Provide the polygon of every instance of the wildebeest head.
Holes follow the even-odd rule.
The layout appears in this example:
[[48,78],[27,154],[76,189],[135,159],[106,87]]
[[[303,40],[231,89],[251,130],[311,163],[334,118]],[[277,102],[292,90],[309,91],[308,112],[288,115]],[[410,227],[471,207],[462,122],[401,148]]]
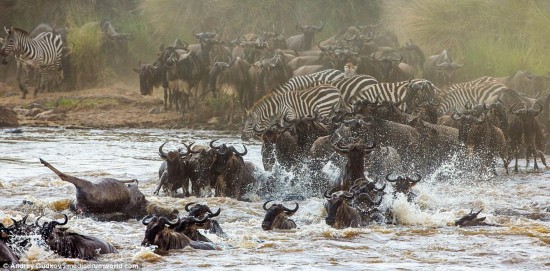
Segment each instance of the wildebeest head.
[[217,79],[219,74],[225,70],[230,67],[233,62],[228,63],[222,62],[215,62],[210,71],[209,78],[208,86],[208,90],[213,92],[217,90]]
[[[206,205],[200,204],[196,204],[193,202],[191,202],[185,205],[185,209],[188,213],[188,216],[190,216],[198,218],[204,218],[202,217],[212,218],[218,216],[221,212],[221,208],[217,208],[219,209],[215,212],[212,212],[210,208]],[[190,208],[191,204],[192,205],[195,204],[194,206]]]
[[263,209],[267,212],[262,223],[262,230],[283,229],[288,229],[295,228],[296,224],[291,220],[288,219],[288,217],[293,215],[299,208],[299,203],[295,202],[295,209],[290,209],[286,207],[282,204],[272,204],[271,207],[267,208],[267,204],[271,201],[266,201],[263,205]]
[[147,246],[152,245],[156,243],[158,234],[165,229],[179,225],[180,219],[179,217],[175,222],[170,221],[165,217],[161,217],[159,218],[156,216],[149,215],[142,219],[142,223],[143,225],[147,226],[144,238],[141,244],[143,246]]
[[443,50],[441,54],[440,53],[433,64],[436,72],[439,75],[441,83],[444,85],[450,84],[453,80],[454,75],[458,69],[464,65],[460,64],[454,63],[450,55],[447,50]]
[[416,176],[412,177],[405,177],[399,176],[396,178],[390,178],[391,174],[393,173],[389,173],[386,177],[386,181],[393,183],[394,187],[394,191],[398,193],[402,193],[406,195],[410,193],[412,188],[413,187],[421,180],[421,176],[418,174],[413,174]]
[[[68,218],[66,214],[62,214],[64,215],[64,221],[60,222],[53,220],[49,222],[44,222],[40,228],[39,232],[43,239],[46,240],[51,236],[56,226],[59,226],[66,225],[68,221]],[[39,219],[41,218],[38,218],[35,223],[35,225],[39,225]]]
[[436,93],[437,90],[433,83],[427,80],[417,79],[410,79],[408,83],[406,95],[403,101],[406,107],[404,112],[411,113],[417,106],[417,105],[425,102],[436,103],[437,96]]
[[354,198],[355,194],[345,191],[334,192],[330,196],[327,189],[324,194],[325,198],[327,198],[326,211],[327,209],[327,216],[325,219],[326,223],[331,226],[337,228],[341,228],[351,226],[358,227],[361,223],[361,219],[358,213],[353,208],[348,205],[348,201]]
[[140,68],[133,68],[134,71],[139,74],[140,88],[140,93],[143,95],[151,95],[153,91],[154,86],[159,86],[161,82],[160,78],[161,72],[160,74],[160,69],[156,66],[149,64],[141,64],[141,59],[138,65]]

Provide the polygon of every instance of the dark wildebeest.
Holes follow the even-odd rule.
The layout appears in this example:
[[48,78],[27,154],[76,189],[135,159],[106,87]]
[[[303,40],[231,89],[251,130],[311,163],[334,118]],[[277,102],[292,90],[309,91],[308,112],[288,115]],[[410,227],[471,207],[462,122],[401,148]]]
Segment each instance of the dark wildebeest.
[[[162,70],[154,64],[141,64],[141,60],[138,64],[139,68],[133,68],[134,71],[139,74],[140,90],[141,95],[152,95],[154,88],[160,87],[162,80],[161,78],[162,74]],[[165,107],[167,107],[167,99],[166,97],[165,102]]]
[[253,86],[249,77],[250,64],[246,61],[238,58],[232,60],[229,64],[224,62],[218,62],[214,63],[210,72],[208,87],[211,92],[218,92],[229,97],[230,101],[229,107],[227,111],[225,120],[232,124],[235,113],[235,104],[240,104],[241,112],[251,107],[253,102],[254,94]]
[[156,246],[155,253],[160,254],[167,254],[168,250],[175,249],[181,249],[189,246],[195,249],[214,250],[218,248],[211,243],[192,240],[184,234],[179,232],[174,231],[171,227],[175,227],[179,225],[181,218],[174,222],[170,221],[165,217],[147,216],[142,220],[142,224],[147,226],[144,238],[141,244],[143,246],[149,246],[153,245]]
[[291,127],[283,127],[275,128],[279,125],[274,125],[263,130],[258,130],[256,126],[254,128],[254,132],[260,135],[262,142],[261,152],[263,165],[265,171],[271,171],[277,161],[281,166],[287,170],[291,170],[299,164],[297,158],[298,146],[296,137],[291,134],[288,130]]
[[341,175],[338,180],[337,189],[347,191],[354,185],[355,180],[360,179],[365,179],[364,170],[365,172],[365,164],[364,160],[366,155],[372,152],[375,147],[375,142],[369,145],[365,144],[360,141],[355,142],[344,146],[339,142],[333,145],[334,150],[339,154],[348,158],[345,166],[342,171]]
[[[218,216],[222,212],[220,207],[216,212],[212,212],[207,205],[200,204],[196,204],[192,202],[185,205],[185,209],[188,213],[188,217],[194,217],[198,219],[204,220],[206,218],[204,222],[196,224],[201,228],[207,230],[221,237],[225,237],[226,235],[217,220],[211,219]],[[194,240],[199,240],[192,237],[197,236],[202,236],[199,232],[195,230],[191,236],[187,235]],[[194,206],[190,208],[191,204],[195,204]],[[204,241],[209,240],[205,237]]]
[[19,259],[17,255],[15,253],[6,243],[10,238],[15,227],[13,226],[7,228],[2,224],[0,222],[0,264],[4,265],[7,264],[17,264]]
[[[44,222],[40,229],[40,235],[53,252],[61,256],[71,258],[78,258],[88,260],[96,259],[99,254],[117,253],[117,250],[109,243],[98,238],[79,234],[67,231],[67,228],[58,228],[55,226],[61,226],[67,224],[68,220],[67,215],[64,214],[64,221],[60,222],[56,221]],[[35,223],[38,224],[38,219]]]
[[397,193],[401,193],[406,196],[408,201],[413,201],[416,197],[417,196],[412,190],[413,187],[421,180],[421,176],[419,174],[415,174],[415,178],[409,177],[405,177],[399,176],[395,178],[391,178],[389,177],[393,174],[391,173],[385,176],[387,181],[393,184],[394,190],[394,197]]
[[327,212],[327,216],[325,220],[327,224],[334,228],[339,229],[349,227],[358,227],[365,226],[361,216],[356,209],[348,205],[347,200],[353,199],[355,195],[346,191],[342,192],[335,192],[331,194],[333,195],[328,195],[328,190],[323,194],[327,199],[327,203],[325,206]]
[[443,50],[443,52],[438,55],[433,55],[427,58],[424,64],[423,73],[424,78],[434,83],[437,87],[444,88],[453,84],[453,78],[456,71],[464,65],[454,63],[450,55],[447,50]]
[[287,48],[291,50],[302,51],[311,50],[315,33],[321,31],[323,27],[323,23],[322,20],[320,26],[308,25],[297,25],[295,28],[303,33],[301,34],[289,37],[286,41]]
[[511,152],[515,156],[511,157],[516,159],[515,162],[514,171],[518,173],[518,166],[517,162],[521,145],[525,146],[526,164],[527,168],[529,165],[529,158],[532,154],[534,162],[534,169],[539,170],[537,162],[537,156],[539,156],[543,164],[546,166],[546,161],[542,150],[544,150],[544,141],[541,126],[537,118],[536,118],[543,109],[542,105],[539,102],[535,103],[540,107],[537,111],[534,106],[530,108],[524,105],[524,107],[514,111],[515,103],[508,111],[515,116],[511,121],[509,129],[510,144],[512,149]]
[[76,200],[70,205],[77,213],[88,214],[104,214],[121,213],[126,217],[141,217],[151,213],[155,213],[160,215],[177,216],[178,211],[175,209],[164,208],[147,201],[136,185],[126,183],[135,182],[135,180],[129,181],[121,181],[111,178],[107,178],[98,183],[93,183],[89,181],[68,175],[61,172],[44,160],[40,159],[41,163],[59,176],[62,180],[73,184],[76,189]]
[[182,149],[178,149],[177,151],[170,151],[167,153],[163,151],[163,147],[166,143],[165,141],[159,148],[159,155],[166,163],[164,168],[159,169],[159,183],[156,190],[155,189],[154,194],[158,194],[159,190],[163,187],[165,192],[167,192],[171,195],[175,195],[178,189],[182,188],[184,196],[190,196],[190,191],[188,191],[189,182],[188,177],[187,156],[190,152],[190,147],[195,143],[191,143],[188,147],[185,143],[183,143],[188,150],[187,152]]
[[474,226],[499,226],[497,225],[491,224],[484,222],[486,218],[487,217],[483,217],[479,218],[477,217],[479,214],[483,209],[478,210],[480,211],[474,213],[471,209],[470,213],[455,221],[455,226],[463,227]]
[[263,209],[267,212],[261,225],[263,230],[270,230],[277,229],[284,230],[293,229],[297,227],[296,223],[292,220],[287,217],[294,215],[293,214],[297,211],[299,207],[298,203],[295,202],[295,208],[291,210],[287,208],[281,204],[272,204],[271,207],[267,208],[267,204],[271,201],[266,201],[263,205]]

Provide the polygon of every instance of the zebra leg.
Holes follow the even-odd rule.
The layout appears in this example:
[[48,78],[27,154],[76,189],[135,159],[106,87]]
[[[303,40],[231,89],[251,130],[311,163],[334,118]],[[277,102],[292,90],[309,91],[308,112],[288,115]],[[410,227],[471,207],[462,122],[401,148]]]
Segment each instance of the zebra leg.
[[536,151],[537,153],[540,157],[541,161],[545,167],[549,167],[548,166],[546,162],[546,160],[542,151],[538,150]]
[[[17,67],[16,76],[19,87],[22,94],[20,99],[25,99],[28,92],[26,85],[26,84],[28,80],[28,73],[29,73],[26,66],[22,66],[22,64],[21,63],[17,63]],[[23,77],[23,81],[22,79],[21,77]]]

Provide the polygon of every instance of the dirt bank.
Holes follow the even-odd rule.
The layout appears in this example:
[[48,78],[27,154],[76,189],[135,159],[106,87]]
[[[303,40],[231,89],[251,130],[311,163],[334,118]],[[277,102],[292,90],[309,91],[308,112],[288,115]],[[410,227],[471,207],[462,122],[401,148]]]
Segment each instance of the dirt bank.
[[176,113],[173,109],[165,112],[161,95],[158,90],[153,96],[143,96],[133,87],[120,83],[107,87],[88,89],[78,91],[62,92],[39,93],[37,98],[33,98],[30,93],[25,100],[21,99],[19,91],[16,87],[2,83],[0,83],[0,106],[13,109],[17,114],[18,121],[21,126],[58,126],[70,128],[150,128],[173,129],[181,128],[226,130],[230,132],[238,133],[242,124],[229,125],[215,117],[196,117],[206,115],[199,112],[192,112],[182,115]]

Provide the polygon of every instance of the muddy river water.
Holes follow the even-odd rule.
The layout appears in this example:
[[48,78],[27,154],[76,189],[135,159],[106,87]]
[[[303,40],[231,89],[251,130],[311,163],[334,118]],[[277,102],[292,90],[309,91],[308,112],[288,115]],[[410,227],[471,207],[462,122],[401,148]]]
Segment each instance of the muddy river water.
[[[323,195],[308,197],[299,201],[300,208],[293,217],[298,225],[298,229],[287,231],[262,231],[261,224],[264,213],[262,206],[264,200],[259,197],[251,202],[242,202],[227,198],[171,198],[162,194],[154,197],[153,193],[158,181],[158,168],[161,163],[157,148],[167,140],[166,149],[178,148],[181,141],[206,144],[212,139],[219,138],[223,143],[242,144],[238,136],[212,131],[158,130],[72,130],[60,128],[23,128],[23,134],[0,133],[0,221],[10,225],[10,217],[20,219],[28,213],[30,222],[42,215],[50,219],[60,219],[63,212],[69,215],[68,227],[73,231],[98,237],[111,242],[120,253],[100,256],[97,261],[84,261],[60,257],[35,243],[21,260],[23,267],[47,270],[71,266],[83,269],[204,270],[470,270],[550,270],[550,169],[538,174],[522,167],[519,174],[502,174],[494,179],[480,181],[457,174],[458,165],[451,163],[440,168],[437,174],[449,177],[443,179],[426,176],[417,186],[417,203],[409,203],[404,197],[386,198],[382,204],[391,209],[396,217],[397,225],[374,225],[358,229],[334,229],[326,225]],[[227,234],[226,238],[205,234],[222,249],[215,251],[196,250],[189,248],[172,251],[166,256],[158,256],[148,248],[140,247],[146,227],[134,219],[124,222],[100,222],[89,218],[76,216],[65,209],[67,201],[75,198],[75,187],[63,181],[39,163],[40,157],[64,172],[93,181],[108,177],[123,179],[138,179],[140,189],[150,201],[160,203],[183,211],[185,204],[192,201],[223,208],[218,220]],[[453,222],[470,211],[481,209],[486,221],[501,226],[463,228],[455,227]],[[244,158],[261,168],[260,141],[246,142],[248,153]],[[29,200],[33,205],[21,204]]]

